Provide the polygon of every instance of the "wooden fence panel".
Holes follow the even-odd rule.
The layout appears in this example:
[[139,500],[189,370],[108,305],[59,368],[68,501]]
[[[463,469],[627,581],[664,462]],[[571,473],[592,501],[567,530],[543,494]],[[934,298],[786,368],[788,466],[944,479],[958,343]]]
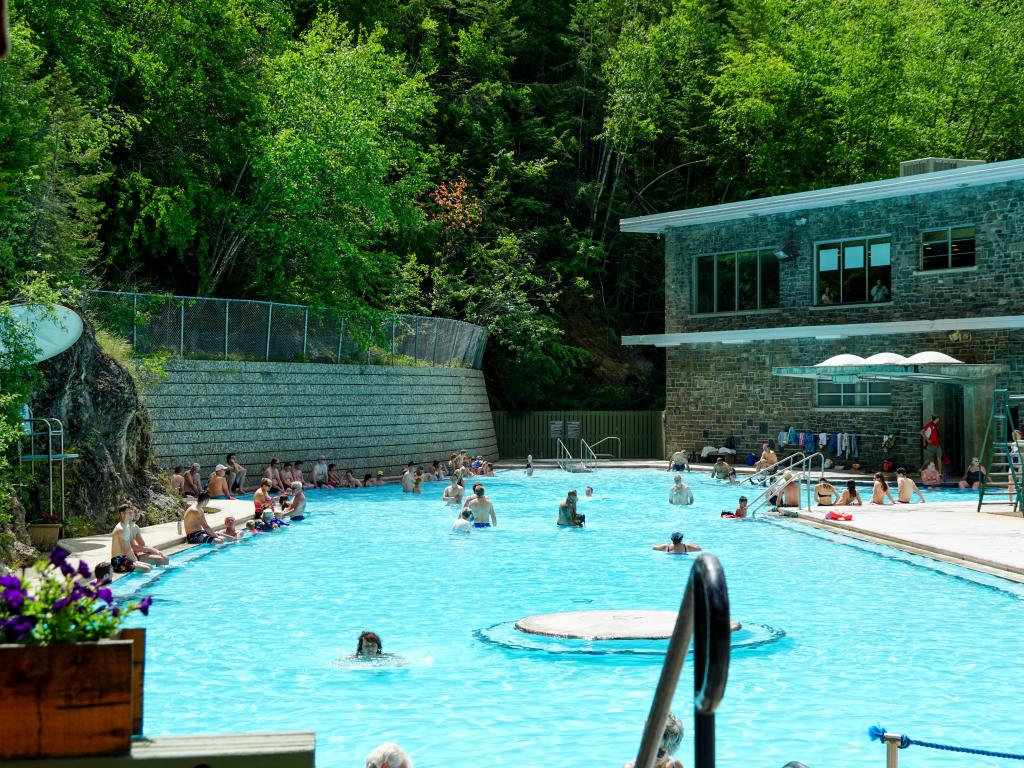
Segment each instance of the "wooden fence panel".
[[[614,454],[615,458],[632,459],[664,459],[664,440],[662,411],[567,411],[494,412],[493,416],[499,455],[506,459],[524,458],[529,453],[537,459],[557,457],[557,439],[550,437],[549,426],[552,421],[562,423],[563,441],[575,456],[581,456],[581,439],[592,445],[607,437],[618,437],[619,441],[610,440],[602,443],[595,449],[598,454]],[[568,422],[580,422],[580,438],[567,438]]]

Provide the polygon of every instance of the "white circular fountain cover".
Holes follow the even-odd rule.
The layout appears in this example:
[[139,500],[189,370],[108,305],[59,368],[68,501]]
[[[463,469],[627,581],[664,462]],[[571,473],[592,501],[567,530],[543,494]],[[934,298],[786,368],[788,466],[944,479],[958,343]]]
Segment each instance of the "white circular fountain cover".
[[[83,331],[83,321],[79,315],[67,307],[56,305],[51,309],[39,304],[12,305],[8,308],[16,323],[27,336],[31,336],[38,350],[33,362],[39,362],[55,356],[69,349],[80,337]],[[0,343],[0,354],[6,351]]]
[[595,640],[634,639],[663,639],[671,637],[677,616],[677,611],[637,610],[593,610],[544,614],[527,617],[516,622],[516,629],[527,633],[556,637]]

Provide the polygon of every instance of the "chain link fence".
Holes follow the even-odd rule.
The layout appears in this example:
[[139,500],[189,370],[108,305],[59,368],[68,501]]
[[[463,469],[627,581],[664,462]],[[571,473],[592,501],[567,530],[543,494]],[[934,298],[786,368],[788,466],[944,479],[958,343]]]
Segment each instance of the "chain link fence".
[[106,329],[127,339],[138,354],[164,352],[184,358],[287,362],[303,362],[480,368],[487,339],[486,329],[459,320],[394,314],[380,322],[355,319],[336,309],[255,301],[92,290],[86,294],[86,310]]

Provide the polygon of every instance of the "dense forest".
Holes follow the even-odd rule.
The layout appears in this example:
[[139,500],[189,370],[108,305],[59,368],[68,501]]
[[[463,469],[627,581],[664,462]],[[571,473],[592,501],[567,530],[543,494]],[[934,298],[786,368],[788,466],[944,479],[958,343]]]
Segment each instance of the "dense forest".
[[488,327],[490,342],[485,365],[494,406],[512,409],[549,407],[616,408],[659,407],[664,400],[659,358],[619,346],[619,335],[662,330],[662,252],[655,238],[618,233],[620,217],[893,176],[901,159],[932,155],[1000,160],[1024,155],[1024,9],[1020,0],[377,0],[12,0],[12,54],[0,64],[0,289],[5,297],[87,286],[325,304],[364,314],[389,310],[460,318]]

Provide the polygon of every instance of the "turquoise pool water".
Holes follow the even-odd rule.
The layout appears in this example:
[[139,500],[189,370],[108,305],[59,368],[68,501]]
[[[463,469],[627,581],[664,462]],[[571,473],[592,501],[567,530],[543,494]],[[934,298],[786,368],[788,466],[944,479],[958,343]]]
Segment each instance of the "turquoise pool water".
[[[1020,643],[1024,590],[1013,584],[884,548],[851,542],[786,522],[721,520],[720,509],[734,506],[741,489],[690,476],[698,500],[692,508],[666,504],[671,474],[652,470],[602,470],[589,475],[509,472],[486,480],[500,527],[459,538],[448,534],[453,512],[439,501],[442,484],[429,484],[423,496],[402,495],[398,486],[310,493],[311,517],[285,531],[216,549],[199,547],[182,554],[156,581],[134,576],[117,582],[120,594],[151,594],[144,725],[148,734],[316,730],[319,767],[359,766],[373,745],[393,739],[412,752],[418,768],[457,768],[473,766],[620,766],[634,754],[660,669],[658,653],[614,653],[603,647],[517,647],[507,623],[532,613],[613,608],[677,609],[691,560],[650,550],[677,529],[721,559],[728,579],[733,617],[775,637],[734,651],[729,683],[717,720],[719,765],[776,768],[795,758],[813,768],[874,767],[884,765],[884,749],[866,738],[866,728],[876,723],[921,739],[1021,752],[1023,745],[1018,691],[1024,672]],[[556,506],[568,488],[594,485],[597,498],[580,501],[589,526],[581,531],[555,528]],[[912,748],[900,755],[906,766],[1000,766],[998,761]],[[383,665],[347,660],[362,629],[376,630],[394,659]],[[692,668],[686,666],[674,708],[688,726],[682,760],[692,766]]]

